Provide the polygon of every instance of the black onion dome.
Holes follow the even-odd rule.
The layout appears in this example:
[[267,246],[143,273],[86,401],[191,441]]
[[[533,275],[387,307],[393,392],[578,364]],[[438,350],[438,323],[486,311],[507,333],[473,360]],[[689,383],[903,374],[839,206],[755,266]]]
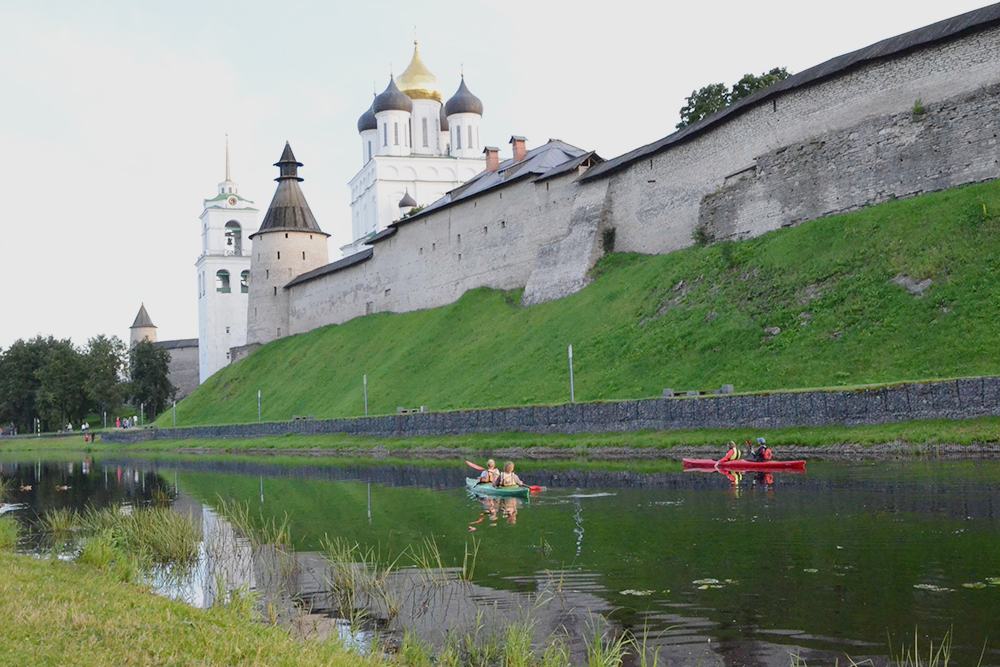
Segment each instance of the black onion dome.
[[480,99],[471,93],[465,83],[463,75],[458,91],[448,101],[445,106],[445,112],[446,116],[461,113],[473,113],[482,116],[483,112],[483,105]]
[[439,115],[440,121],[440,131],[449,131],[449,125],[443,104],[440,109]]
[[377,130],[377,121],[371,106],[359,119],[357,125],[359,134],[369,130]]
[[405,207],[409,207],[411,208],[416,206],[417,202],[409,195],[408,190],[406,190],[403,197],[397,206],[401,209]]
[[412,101],[410,97],[399,90],[393,78],[391,76],[389,84],[385,91],[376,97],[373,104],[372,111],[375,114],[385,111],[389,111],[394,110],[399,111],[412,112]]

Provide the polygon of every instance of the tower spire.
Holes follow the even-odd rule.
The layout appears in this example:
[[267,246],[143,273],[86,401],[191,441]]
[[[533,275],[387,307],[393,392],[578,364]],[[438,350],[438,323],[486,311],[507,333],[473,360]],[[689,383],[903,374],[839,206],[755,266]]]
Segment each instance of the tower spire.
[[226,135],[226,182],[231,181],[230,170],[230,158],[229,154],[228,133]]

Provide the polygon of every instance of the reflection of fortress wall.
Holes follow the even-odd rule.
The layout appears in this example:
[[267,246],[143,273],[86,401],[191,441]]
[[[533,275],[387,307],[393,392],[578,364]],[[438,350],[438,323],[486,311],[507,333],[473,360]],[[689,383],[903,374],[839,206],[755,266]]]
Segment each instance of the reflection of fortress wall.
[[225,591],[244,587],[248,590],[256,590],[256,580],[253,555],[251,545],[246,538],[238,536],[233,526],[212,508],[206,505],[203,509],[203,539],[206,551],[205,582],[203,607],[210,607],[225,595]]

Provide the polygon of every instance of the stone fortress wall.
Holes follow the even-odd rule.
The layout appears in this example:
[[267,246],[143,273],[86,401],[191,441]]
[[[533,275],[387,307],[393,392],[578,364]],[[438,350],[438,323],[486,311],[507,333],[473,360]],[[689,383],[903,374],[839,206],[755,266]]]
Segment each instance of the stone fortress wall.
[[714,239],[749,238],[789,225],[891,199],[1000,177],[996,136],[1000,103],[1000,4],[868,47],[865,59],[849,54],[802,73],[796,85],[777,85],[700,124],[619,158],[552,178],[519,180],[397,224],[374,239],[370,256],[292,283],[289,287],[289,333],[300,333],[376,312],[403,312],[446,305],[473,288],[524,289],[523,306],[569,295],[587,285],[587,272],[602,255],[602,231],[615,229],[616,250],[652,254],[667,253],[690,246],[699,225]]

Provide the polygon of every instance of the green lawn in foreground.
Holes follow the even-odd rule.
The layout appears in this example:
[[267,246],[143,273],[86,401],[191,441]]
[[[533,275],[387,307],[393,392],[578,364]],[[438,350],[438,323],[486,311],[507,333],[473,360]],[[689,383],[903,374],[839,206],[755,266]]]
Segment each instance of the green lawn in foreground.
[[387,664],[347,652],[333,643],[300,643],[280,628],[250,621],[247,617],[225,609],[200,610],[150,594],[138,586],[118,583],[110,576],[89,566],[0,553],[0,619],[0,664],[53,667],[126,664],[135,665],[162,665],[303,666],[326,665],[331,667]]
[[[397,406],[429,406],[432,410],[569,402],[567,346],[573,343],[577,401],[658,396],[662,389],[713,389],[730,382],[740,391],[848,385],[1000,373],[1000,348],[996,325],[1000,317],[1000,183],[991,182],[889,203],[850,214],[830,217],[749,240],[688,249],[663,256],[609,255],[595,269],[595,282],[575,296],[524,309],[517,307],[521,295],[478,288],[447,307],[404,314],[378,314],[276,341],[212,377],[177,407],[178,426],[257,421],[257,390],[262,391],[264,421],[289,420],[294,413],[324,418],[364,415],[362,376],[367,374],[370,414],[394,413]],[[892,281],[899,275],[932,282],[918,297]],[[169,410],[157,422],[163,428],[173,424]]]
[[9,440],[0,444],[0,453],[7,452],[48,450],[55,451],[172,451],[180,449],[200,449],[237,452],[251,450],[328,450],[332,453],[348,451],[356,452],[378,448],[391,451],[449,448],[461,452],[489,452],[502,448],[517,447],[521,448],[542,447],[567,449],[584,458],[593,450],[610,447],[653,448],[711,445],[720,446],[730,440],[742,441],[763,435],[780,454],[780,447],[789,445],[824,446],[851,444],[870,446],[891,443],[912,446],[943,444],[963,445],[1000,443],[1000,417],[984,417],[968,420],[928,420],[891,424],[849,427],[839,426],[772,429],[709,429],[682,431],[576,434],[538,434],[522,433],[476,434],[456,436],[399,438],[358,437],[346,435],[291,435],[245,439],[150,440],[136,445],[122,445],[115,443],[83,443],[82,438]]

